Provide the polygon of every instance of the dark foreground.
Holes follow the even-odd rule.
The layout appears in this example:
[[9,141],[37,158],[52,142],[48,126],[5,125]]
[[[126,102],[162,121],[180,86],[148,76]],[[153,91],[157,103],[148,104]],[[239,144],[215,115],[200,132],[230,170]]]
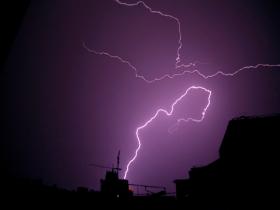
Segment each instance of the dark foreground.
[[105,193],[87,190],[87,188],[79,188],[74,191],[60,189],[55,186],[48,186],[39,181],[5,176],[1,178],[1,200],[9,205],[10,208],[14,206],[27,207],[33,207],[37,209],[44,207],[54,208],[59,207],[63,208],[72,207],[94,209],[177,209],[252,209],[256,208],[261,209],[279,209],[280,205],[279,181],[280,177],[279,171],[280,167],[279,159],[280,149],[279,145],[280,137],[280,115],[272,115],[274,116],[256,117],[244,117],[233,119],[229,123],[222,142],[219,153],[220,157],[215,161],[203,167],[192,168],[189,173],[189,179],[175,180],[176,186],[176,197],[159,194],[138,197],[134,196],[119,197],[114,194],[109,195]]

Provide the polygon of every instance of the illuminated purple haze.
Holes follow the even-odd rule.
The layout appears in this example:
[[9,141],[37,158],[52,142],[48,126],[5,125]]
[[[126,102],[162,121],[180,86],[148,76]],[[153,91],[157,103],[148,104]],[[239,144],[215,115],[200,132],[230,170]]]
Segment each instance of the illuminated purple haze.
[[[267,1],[240,1],[236,2],[212,1],[166,1],[148,0],[137,6],[128,7],[111,0],[98,1],[50,0],[31,3],[6,65],[5,88],[7,94],[5,98],[7,122],[6,159],[10,161],[11,173],[42,179],[51,184],[55,183],[62,187],[72,188],[82,184],[99,190],[99,179],[104,177],[105,171],[101,169],[88,167],[89,162],[111,167],[116,160],[117,150],[121,149],[121,175],[125,177],[125,170],[139,145],[135,131],[139,131],[142,146],[136,161],[131,164],[128,176],[129,182],[142,184],[165,185],[169,191],[174,191],[173,179],[185,178],[190,167],[209,163],[217,158],[219,146],[229,119],[241,115],[267,114],[280,111],[279,36],[279,13],[276,6],[271,7]],[[208,107],[210,93],[201,89],[189,91],[176,106],[172,115],[158,114],[145,129],[136,129],[147,123],[161,108],[170,114],[172,104],[190,88],[196,86],[211,91],[211,106]],[[203,119],[202,123],[178,123],[178,119]],[[145,5],[150,7],[154,11],[160,11],[170,17],[151,12]],[[127,0],[130,5],[138,1]]]
[[[183,76],[186,74],[191,74],[196,73],[204,79],[212,78],[220,75],[223,76],[230,76],[232,77],[244,70],[252,69],[256,69],[260,67],[280,67],[280,64],[257,64],[253,66],[245,66],[231,73],[227,73],[220,70],[209,75],[205,75],[198,70],[185,70],[181,73],[167,74],[151,80],[146,79],[144,75],[139,75],[136,67],[128,61],[117,55],[113,55],[107,52],[99,52],[95,50],[90,49],[84,42],[83,47],[89,52],[98,55],[102,55],[107,56],[110,58],[116,59],[123,63],[128,65],[132,69],[134,70],[136,78],[140,78],[147,83],[151,83],[161,81],[165,79],[172,79],[178,76]],[[185,93],[178,98],[172,103],[170,112],[163,109],[158,109],[152,117],[141,126],[137,128],[135,133],[138,143],[134,156],[129,161],[126,167],[124,175],[125,180],[129,171],[130,166],[136,159],[139,151],[141,147],[141,141],[139,135],[139,131],[145,128],[162,112],[168,116],[172,115],[174,110],[174,106],[179,102],[187,95],[190,90],[195,89],[201,89],[209,93],[208,98],[208,102],[203,111],[200,119],[189,118],[185,119],[183,118],[177,119],[177,124],[183,121],[186,122],[202,122],[205,116],[207,110],[210,104],[211,96],[211,91],[203,87],[199,86],[192,86],[187,89]],[[163,17],[169,18],[175,20],[178,26],[178,32],[179,36],[178,41],[177,55],[175,65],[175,69],[180,68],[187,68],[191,67],[196,66],[196,63],[183,64],[179,64],[181,60],[180,57],[180,51],[183,46],[182,39],[181,28],[181,24],[179,19],[169,14],[164,13],[160,11],[154,10],[150,7],[143,1],[137,1],[134,3],[127,3],[119,0],[115,0],[116,3],[129,7],[132,7],[142,5],[146,9],[152,14],[157,14]]]

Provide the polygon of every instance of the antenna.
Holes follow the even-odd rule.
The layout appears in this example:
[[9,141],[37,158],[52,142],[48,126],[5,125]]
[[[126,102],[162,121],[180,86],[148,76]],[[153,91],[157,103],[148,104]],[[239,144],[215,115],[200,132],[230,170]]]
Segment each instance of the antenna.
[[120,170],[119,166],[120,156],[120,150],[118,151],[117,162],[117,166],[116,171],[117,169],[117,175],[119,170]]
[[116,166],[115,168],[113,163],[112,167],[110,167],[106,166],[93,163],[90,163],[89,166],[97,167],[98,168],[109,169],[113,170],[111,171],[117,174],[118,177],[118,174],[121,169],[119,166],[120,160],[120,150],[118,151],[117,160],[117,168]]

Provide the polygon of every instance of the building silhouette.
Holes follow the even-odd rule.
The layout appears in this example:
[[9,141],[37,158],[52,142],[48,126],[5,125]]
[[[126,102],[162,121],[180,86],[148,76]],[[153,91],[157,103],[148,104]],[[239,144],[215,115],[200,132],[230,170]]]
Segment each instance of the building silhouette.
[[186,201],[190,207],[204,207],[204,209],[235,209],[245,207],[259,207],[260,205],[269,206],[279,206],[279,171],[280,167],[279,160],[279,149],[278,145],[280,138],[279,127],[280,129],[280,115],[275,115],[271,116],[245,117],[236,118],[230,121],[227,127],[219,152],[219,159],[203,167],[194,167],[190,170],[188,179],[175,180],[177,199]]
[[[230,121],[227,127],[219,152],[219,158],[206,166],[198,167],[194,167],[190,170],[188,179],[175,180],[176,186],[176,199],[172,196],[168,196],[161,187],[131,184],[126,180],[120,179],[118,175],[119,167],[119,157],[117,160],[117,168],[113,167],[107,170],[105,178],[101,180],[101,190],[97,191],[91,190],[85,187],[78,187],[77,190],[68,190],[59,188],[55,185],[51,186],[44,184],[41,180],[23,179],[19,179],[15,177],[7,177],[2,180],[1,189],[3,193],[3,201],[11,199],[17,201],[23,198],[26,206],[32,205],[39,201],[44,204],[52,205],[57,202],[70,207],[76,203],[85,207],[90,206],[93,208],[99,206],[103,208],[132,209],[212,209],[218,210],[227,209],[253,209],[257,208],[270,209],[279,209],[279,157],[279,151],[278,142],[280,139],[279,127],[280,129],[280,115],[272,116],[246,117],[236,118]],[[135,187],[154,188],[163,190],[154,194],[142,196],[133,195],[129,188],[130,185]]]
[[106,174],[105,179],[101,179],[101,193],[107,197],[116,198],[125,198],[129,196],[132,196],[132,192],[129,189],[128,180],[123,179],[119,179],[118,173],[117,171],[112,169],[111,171],[107,171]]

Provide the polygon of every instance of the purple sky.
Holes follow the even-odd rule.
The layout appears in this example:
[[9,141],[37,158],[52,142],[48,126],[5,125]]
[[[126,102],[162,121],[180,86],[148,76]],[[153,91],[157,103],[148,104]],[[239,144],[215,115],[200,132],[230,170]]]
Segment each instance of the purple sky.
[[[137,144],[135,133],[137,127],[145,123],[159,108],[170,109],[171,104],[192,85],[202,86],[212,91],[211,104],[202,123],[181,123],[174,133],[168,133],[168,128],[174,124],[177,118],[186,117],[201,118],[201,113],[207,102],[207,93],[195,89],[186,96],[177,107],[173,117],[160,116],[141,133],[142,147],[137,158],[131,167],[128,177],[130,183],[167,186],[169,191],[174,191],[173,179],[186,178],[191,167],[206,164],[218,158],[218,150],[228,122],[232,117],[243,115],[268,114],[280,111],[280,67],[262,67],[243,71],[234,77],[219,76],[206,80],[195,74],[190,74],[149,84],[135,77],[135,71],[118,60],[88,52],[83,46],[84,41],[89,48],[99,51],[105,51],[130,61],[137,69],[139,74],[150,80],[165,74],[173,74],[185,70],[174,68],[178,43],[178,26],[175,20],[150,13],[143,6],[129,7],[122,6],[111,0],[98,1],[50,0],[48,1],[32,1],[11,52],[6,67],[7,76],[5,85],[7,113],[6,157],[10,163],[12,173],[29,177],[40,178],[48,183],[70,188],[82,185],[99,190],[99,179],[104,177],[105,170],[87,166],[91,163],[109,166],[116,163],[117,150],[121,150],[121,177],[129,160],[133,157]],[[180,19],[183,46],[180,52],[182,63],[199,62],[195,68],[204,74],[212,74],[219,70],[229,73],[248,65],[280,63],[279,49],[280,25],[278,10],[279,5],[268,4],[264,1],[221,1],[147,0],[146,3],[152,8],[174,16]]]

